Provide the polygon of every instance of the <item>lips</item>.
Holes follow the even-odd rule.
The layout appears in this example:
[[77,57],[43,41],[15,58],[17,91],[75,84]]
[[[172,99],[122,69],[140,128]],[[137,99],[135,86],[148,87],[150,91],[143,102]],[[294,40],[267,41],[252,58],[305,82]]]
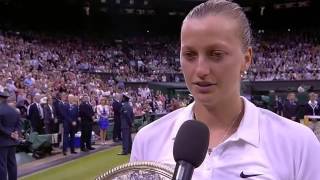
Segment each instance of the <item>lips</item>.
[[201,82],[194,82],[195,85],[202,87],[208,87],[214,85],[216,85],[216,83],[209,82],[203,81],[199,81]]
[[200,82],[196,82],[192,83],[196,86],[194,86],[197,92],[199,93],[206,94],[211,92],[212,91],[212,87],[218,84],[210,82],[204,81],[198,81]]

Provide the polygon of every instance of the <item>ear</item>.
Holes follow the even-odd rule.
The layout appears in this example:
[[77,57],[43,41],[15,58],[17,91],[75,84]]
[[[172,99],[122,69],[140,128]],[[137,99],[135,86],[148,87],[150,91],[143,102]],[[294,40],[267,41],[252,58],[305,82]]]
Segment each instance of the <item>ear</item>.
[[241,66],[241,72],[247,71],[249,68],[252,62],[253,54],[253,52],[252,47],[249,47],[246,51],[244,57],[244,61]]

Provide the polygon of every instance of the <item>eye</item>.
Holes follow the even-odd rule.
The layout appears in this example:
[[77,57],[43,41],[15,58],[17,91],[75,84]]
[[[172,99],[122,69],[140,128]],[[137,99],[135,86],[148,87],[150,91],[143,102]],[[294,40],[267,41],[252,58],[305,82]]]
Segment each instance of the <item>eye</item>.
[[218,60],[220,60],[224,57],[225,53],[221,51],[213,50],[215,51],[210,51],[209,55],[211,59]]
[[196,57],[196,53],[192,51],[184,51],[182,54],[183,57],[188,60],[192,60]]

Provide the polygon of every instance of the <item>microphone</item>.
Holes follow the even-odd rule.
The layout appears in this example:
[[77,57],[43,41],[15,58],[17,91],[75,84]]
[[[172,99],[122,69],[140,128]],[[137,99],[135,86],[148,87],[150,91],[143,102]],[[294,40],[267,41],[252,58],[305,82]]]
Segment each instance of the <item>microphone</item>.
[[194,169],[200,166],[205,158],[208,149],[209,141],[209,130],[207,126],[203,123],[199,121],[193,120],[189,120],[184,122],[178,131],[175,140],[173,150],[173,154],[176,164],[174,174],[172,180],[191,180]]

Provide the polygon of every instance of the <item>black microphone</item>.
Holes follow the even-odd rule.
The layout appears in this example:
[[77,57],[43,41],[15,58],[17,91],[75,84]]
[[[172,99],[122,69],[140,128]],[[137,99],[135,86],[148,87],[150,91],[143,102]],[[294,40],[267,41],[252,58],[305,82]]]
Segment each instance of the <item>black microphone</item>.
[[184,122],[178,131],[175,140],[173,150],[173,155],[176,162],[175,171],[174,170],[173,180],[191,180],[194,169],[200,166],[205,158],[208,149],[209,141],[209,130],[207,126],[203,123],[195,120],[189,120]]

